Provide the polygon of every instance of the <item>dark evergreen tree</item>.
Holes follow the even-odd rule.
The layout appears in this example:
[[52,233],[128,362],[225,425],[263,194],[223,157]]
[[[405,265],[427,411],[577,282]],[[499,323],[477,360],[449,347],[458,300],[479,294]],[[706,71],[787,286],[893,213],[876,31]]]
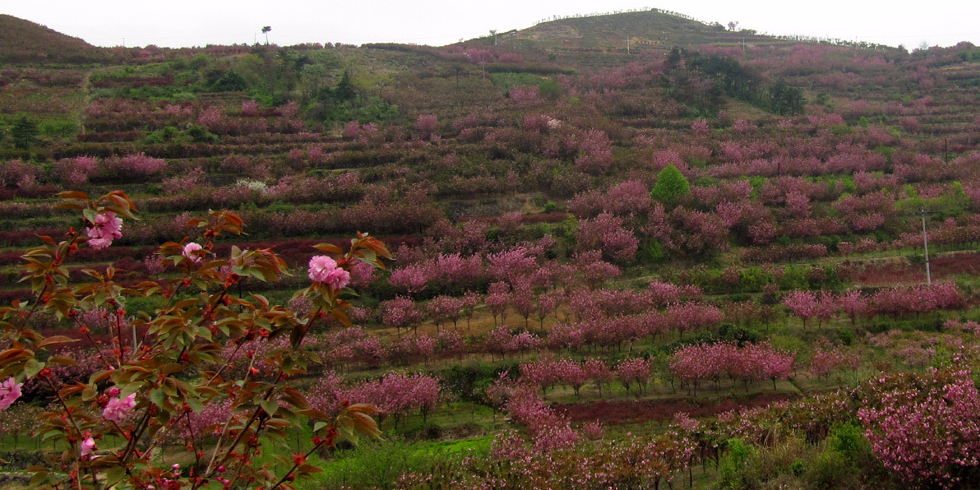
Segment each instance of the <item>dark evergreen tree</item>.
[[334,98],[338,101],[344,101],[352,99],[356,96],[356,93],[352,82],[351,81],[349,71],[345,70],[333,93]]
[[690,192],[690,187],[687,180],[677,167],[672,164],[661,170],[658,174],[656,183],[651,192],[651,196],[653,199],[671,207],[676,205],[678,201]]
[[37,137],[39,133],[38,125],[35,120],[25,115],[21,115],[15,121],[10,131],[15,147],[21,149],[27,149],[34,145],[37,141]]

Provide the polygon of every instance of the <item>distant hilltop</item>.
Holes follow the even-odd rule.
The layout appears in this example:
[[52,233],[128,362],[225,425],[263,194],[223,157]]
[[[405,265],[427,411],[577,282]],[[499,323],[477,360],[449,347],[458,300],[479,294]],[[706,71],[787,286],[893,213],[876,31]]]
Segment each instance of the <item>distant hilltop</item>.
[[81,39],[69,36],[33,22],[4,14],[0,14],[0,62],[21,63],[37,62],[54,63],[84,63],[105,61],[108,57],[108,50],[94,46]]
[[[675,46],[687,49],[696,49],[702,45],[729,46],[743,46],[749,44],[760,44],[777,46],[807,43],[829,42],[833,44],[852,44],[848,41],[787,36],[762,35],[751,29],[740,29],[735,22],[725,26],[718,23],[706,23],[680,13],[656,9],[640,11],[567,17],[545,20],[530,28],[505,33],[500,36],[504,44],[520,47],[533,45],[538,48],[577,51],[627,52],[634,48],[667,50]],[[863,43],[865,47],[874,47]]]

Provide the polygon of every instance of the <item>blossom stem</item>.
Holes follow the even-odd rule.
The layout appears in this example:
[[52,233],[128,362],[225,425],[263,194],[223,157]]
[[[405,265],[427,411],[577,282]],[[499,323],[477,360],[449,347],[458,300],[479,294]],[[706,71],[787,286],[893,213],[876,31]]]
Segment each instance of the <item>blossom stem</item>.
[[[300,465],[294,462],[294,464],[282,478],[277,482],[268,489],[270,490],[274,490],[281,486],[293,473]],[[303,459],[307,459],[311,455],[318,449],[324,445],[326,441],[320,441],[315,444],[306,454],[305,452]]]

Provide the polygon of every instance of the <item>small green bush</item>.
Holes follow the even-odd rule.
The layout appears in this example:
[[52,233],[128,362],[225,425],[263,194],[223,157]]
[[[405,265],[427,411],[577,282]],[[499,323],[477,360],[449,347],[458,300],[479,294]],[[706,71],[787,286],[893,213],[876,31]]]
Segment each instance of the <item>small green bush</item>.
[[862,431],[861,427],[852,422],[846,422],[833,429],[829,437],[831,448],[844,456],[849,464],[856,464],[861,454],[870,450],[870,446]]
[[831,489],[854,488],[856,481],[854,469],[849,466],[845,457],[841,453],[830,448],[819,453],[810,466],[805,478],[810,484],[810,488],[823,489]]
[[722,488],[726,488],[735,490],[752,488],[756,487],[754,479],[747,470],[749,461],[754,452],[754,448],[750,445],[740,439],[730,439],[726,442],[729,451],[727,457],[722,464],[720,468],[720,472],[721,476],[720,481]]

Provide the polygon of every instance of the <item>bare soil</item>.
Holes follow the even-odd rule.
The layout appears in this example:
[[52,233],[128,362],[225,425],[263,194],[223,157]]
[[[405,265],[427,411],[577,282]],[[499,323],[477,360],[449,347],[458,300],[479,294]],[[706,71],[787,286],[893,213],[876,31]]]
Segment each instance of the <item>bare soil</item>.
[[599,421],[606,425],[620,425],[655,421],[660,422],[671,421],[677,413],[684,413],[693,418],[714,416],[729,411],[766,406],[775,402],[787,400],[794,397],[786,393],[761,393],[750,398],[728,398],[716,401],[710,401],[694,398],[680,398],[665,400],[603,400],[581,403],[557,404],[552,407],[570,418],[573,423]]

